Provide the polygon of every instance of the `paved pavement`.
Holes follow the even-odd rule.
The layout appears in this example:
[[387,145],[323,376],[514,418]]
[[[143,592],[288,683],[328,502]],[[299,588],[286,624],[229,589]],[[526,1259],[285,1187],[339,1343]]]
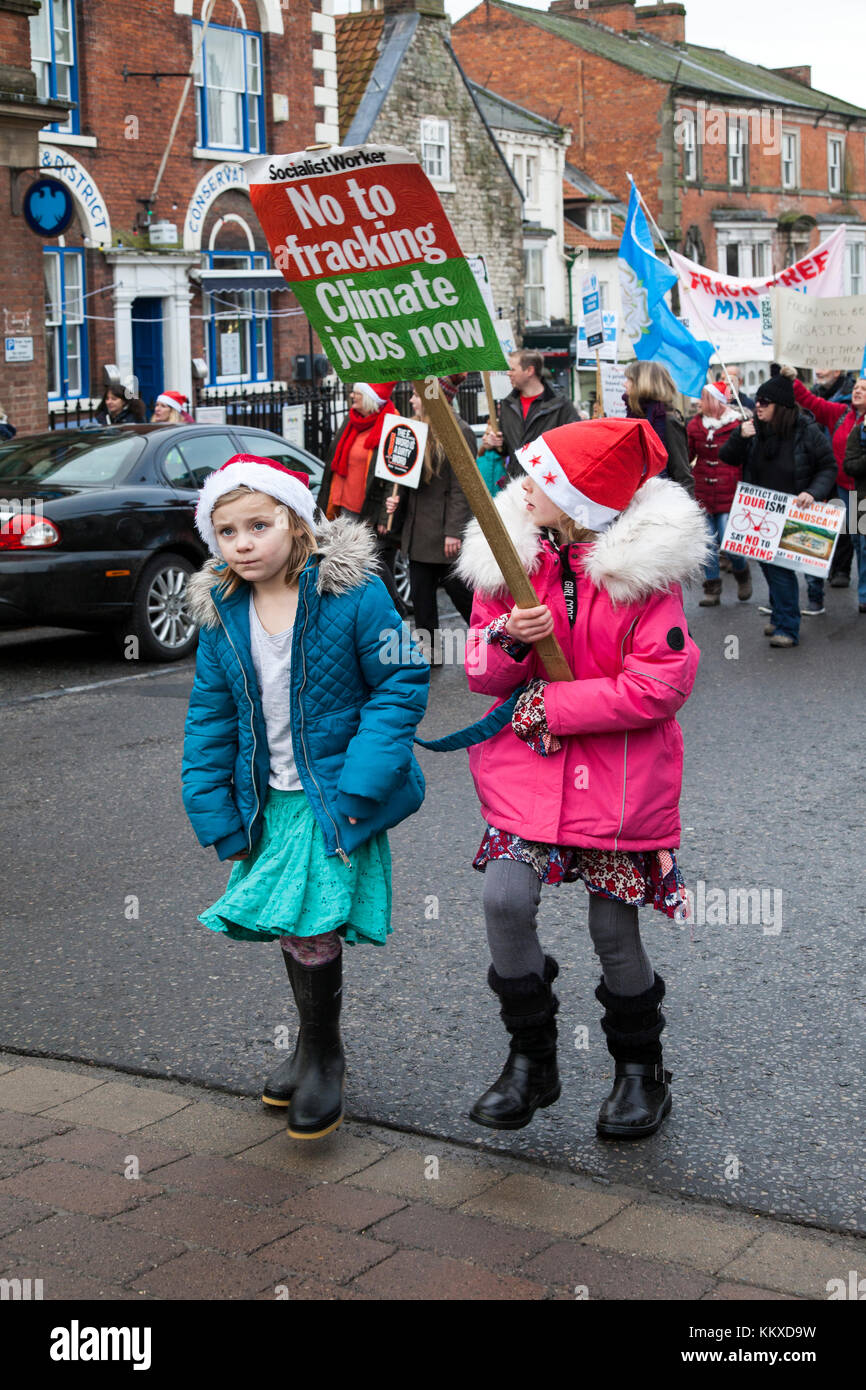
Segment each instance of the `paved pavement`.
[[316,1144],[288,1140],[282,1118],[247,1100],[180,1083],[158,1083],[76,1064],[35,1062],[0,1053],[0,1277],[45,1300],[641,1300],[827,1300],[829,1282],[862,1267],[863,1242],[855,1237],[828,1236],[694,1201],[653,1196],[641,1187],[546,1171],[537,1165],[352,1122]]

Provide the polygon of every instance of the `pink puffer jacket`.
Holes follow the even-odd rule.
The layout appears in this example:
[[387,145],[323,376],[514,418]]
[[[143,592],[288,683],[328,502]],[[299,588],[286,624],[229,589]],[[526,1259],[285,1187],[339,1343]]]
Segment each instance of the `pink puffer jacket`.
[[[544,695],[549,729],[560,737],[561,750],[544,759],[516,737],[510,726],[469,751],[470,767],[486,822],[534,841],[616,850],[646,850],[677,847],[680,839],[679,801],[683,767],[683,738],[675,714],[693,689],[700,653],[688,634],[679,584],[700,574],[708,543],[701,510],[680,486],[664,478],[651,478],[638,491],[630,505],[597,541],[570,547],[571,565],[578,583],[575,626],[570,628],[561,588],[559,555],[526,513],[520,481],[512,483],[496,501],[542,603],[551,607],[557,638],[577,679],[549,684]],[[470,689],[495,696],[497,706],[527,680],[546,675],[534,649],[518,662],[482,635],[487,624],[514,605],[477,521],[468,528],[457,569],[476,591],[465,657]]]

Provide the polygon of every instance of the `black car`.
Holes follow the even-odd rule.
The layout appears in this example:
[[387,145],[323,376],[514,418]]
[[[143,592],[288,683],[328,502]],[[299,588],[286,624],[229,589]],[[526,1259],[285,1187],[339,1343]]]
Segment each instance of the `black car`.
[[319,459],[270,432],[234,425],[127,425],[92,429],[64,430],[0,442],[0,628],[43,625],[112,631],[123,644],[126,656],[163,661],[184,658],[196,644],[196,629],[185,609],[185,585],[209,553],[193,525],[197,492],[206,476],[239,452],[268,457],[308,475],[315,496],[325,468]]

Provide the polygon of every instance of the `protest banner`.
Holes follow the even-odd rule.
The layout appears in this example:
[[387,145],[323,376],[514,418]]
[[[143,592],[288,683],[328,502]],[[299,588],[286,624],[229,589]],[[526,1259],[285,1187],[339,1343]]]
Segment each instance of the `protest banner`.
[[859,372],[863,358],[863,345],[866,340],[866,295],[825,298],[807,297],[793,290],[776,288],[772,290],[775,360],[798,368],[825,369],[830,365],[838,369]]
[[[604,335],[604,342],[600,345],[598,352],[601,359],[615,362],[617,358],[617,344],[618,334],[617,313],[610,311],[602,311],[602,323]],[[588,347],[585,323],[581,321],[578,326],[577,353],[578,367],[595,367],[595,353],[591,353]],[[629,356],[631,347],[626,347]]]
[[773,361],[773,345],[763,341],[760,298],[774,287],[797,289],[801,295],[823,297],[841,296],[844,292],[844,264],[846,228],[842,225],[826,240],[807,255],[776,275],[757,278],[733,277],[704,267],[674,251],[670,252],[672,264],[679,277],[681,311],[694,326],[700,324],[724,361]]
[[735,493],[721,546],[724,551],[803,573],[812,578],[827,578],[836,542],[845,525],[845,508],[840,504],[816,502],[804,507],[796,507],[794,495],[739,482]]
[[[338,376],[345,381],[411,379],[516,602],[521,607],[537,607],[539,601],[447,400],[435,385],[437,378],[460,372],[506,369],[507,363],[485,300],[432,184],[417,159],[406,149],[383,145],[333,146],[250,160],[246,165],[251,202],[270,246],[275,265],[290,284]],[[551,636],[536,645],[551,679],[573,680],[558,641]]]
[[627,386],[627,381],[625,370],[615,364],[604,363],[601,368],[604,411],[605,417],[620,418],[625,418],[627,413],[626,406],[623,396]]

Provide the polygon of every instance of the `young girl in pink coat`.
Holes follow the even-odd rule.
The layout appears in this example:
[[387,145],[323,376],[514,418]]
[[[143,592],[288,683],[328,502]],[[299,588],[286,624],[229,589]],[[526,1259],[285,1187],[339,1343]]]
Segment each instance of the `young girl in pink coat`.
[[[468,526],[458,567],[462,578],[476,590],[465,655],[470,688],[514,705],[510,724],[470,750],[470,767],[488,826],[473,865],[485,873],[484,908],[492,962],[488,978],[512,1041],[504,1071],[470,1111],[474,1121],[493,1128],[518,1129],[561,1095],[556,1058],[556,962],[542,951],[535,927],[541,884],[583,880],[589,892],[588,927],[604,973],[595,994],[606,1010],[601,1024],[616,1066],[613,1089],[600,1110],[596,1131],[606,1138],[640,1138],[656,1131],[671,1108],[670,1077],[661,1058],[663,980],[655,973],[641,941],[637,908],[650,905],[670,917],[681,916],[686,894],[674,851],[680,840],[679,804],[684,743],[675,715],[692,691],[700,654],[686,627],[680,584],[700,574],[708,542],[701,510],[680,485],[658,476],[668,459],[653,430],[644,420],[604,420],[566,425],[545,434],[516,454],[527,477],[512,482],[496,502],[541,602],[533,609],[516,608],[477,521]],[[576,679],[549,682],[534,644],[553,632]]]

